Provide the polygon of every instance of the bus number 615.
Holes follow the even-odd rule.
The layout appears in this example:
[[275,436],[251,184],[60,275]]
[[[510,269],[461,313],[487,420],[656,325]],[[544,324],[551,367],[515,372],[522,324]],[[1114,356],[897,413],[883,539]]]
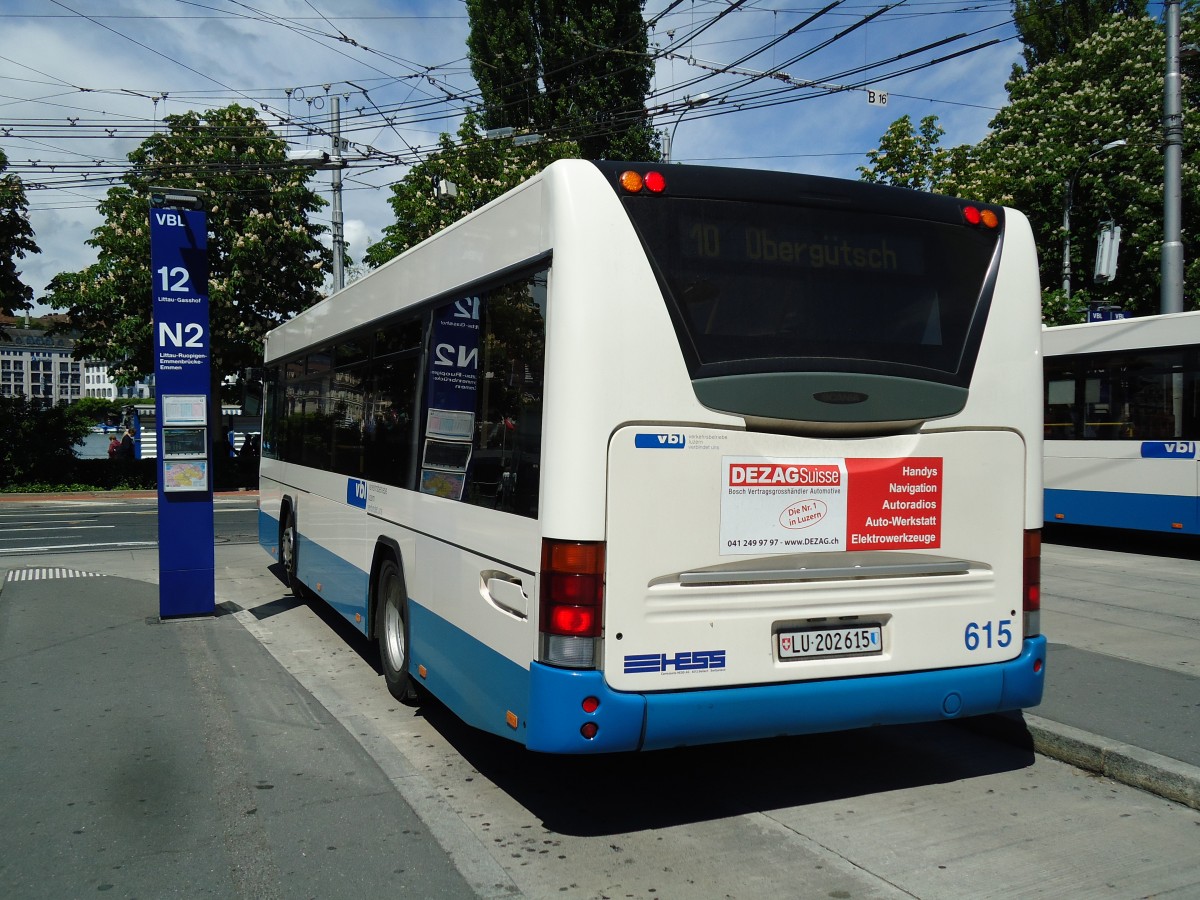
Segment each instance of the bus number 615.
[[997,622],[986,622],[982,623],[970,622],[966,625],[964,636],[964,643],[967,651],[974,651],[981,648],[990,650],[993,646],[1006,649],[1012,642],[1013,636],[1011,628],[1012,620],[1004,619]]

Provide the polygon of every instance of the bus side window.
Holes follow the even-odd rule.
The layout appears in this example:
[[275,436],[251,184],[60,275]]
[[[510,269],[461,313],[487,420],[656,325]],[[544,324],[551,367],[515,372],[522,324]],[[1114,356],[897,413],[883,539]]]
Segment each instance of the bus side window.
[[540,482],[541,415],[545,349],[545,318],[548,269],[543,269],[480,295],[481,327],[478,354],[478,373],[470,453],[461,498],[464,502],[530,517],[537,517]]
[[338,371],[334,374],[330,398],[333,417],[333,471],[350,476],[363,476],[363,440],[365,405],[365,370],[361,365],[353,368]]
[[278,366],[268,366],[263,373],[264,382],[263,386],[264,400],[261,451],[262,456],[279,460],[279,438],[282,401],[281,397],[280,370]]
[[416,399],[418,364],[418,356],[402,356],[375,362],[371,368],[371,384],[364,431],[364,475],[370,480],[410,488],[409,477],[413,445],[413,411]]

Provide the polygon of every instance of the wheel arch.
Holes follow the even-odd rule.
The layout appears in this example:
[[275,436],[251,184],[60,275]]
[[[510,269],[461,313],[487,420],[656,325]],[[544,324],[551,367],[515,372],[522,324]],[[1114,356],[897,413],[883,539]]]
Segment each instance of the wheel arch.
[[284,494],[280,501],[279,516],[277,530],[277,548],[276,559],[286,570],[287,566],[284,550],[284,535],[289,522],[293,523],[293,538],[291,546],[292,566],[295,571],[295,577],[287,576],[293,593],[297,590],[299,568],[298,564],[299,548],[299,529],[298,504],[295,497],[290,494]]
[[398,542],[389,537],[381,536],[376,539],[371,565],[368,592],[371,601],[368,605],[368,623],[367,636],[373,639],[377,637],[377,605],[376,600],[379,574],[383,561],[389,557],[393,559],[399,571],[402,582],[407,589],[407,584],[404,567],[403,556]]
[[284,494],[280,501],[280,505],[278,522],[278,526],[280,533],[284,529],[289,515],[295,515],[297,505],[293,496],[289,494]]

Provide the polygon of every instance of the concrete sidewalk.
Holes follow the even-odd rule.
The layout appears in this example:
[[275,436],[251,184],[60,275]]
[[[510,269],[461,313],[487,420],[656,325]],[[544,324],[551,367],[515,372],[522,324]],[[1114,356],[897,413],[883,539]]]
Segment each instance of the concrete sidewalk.
[[[461,898],[478,897],[387,776],[357,740],[285,670],[234,616],[219,608],[217,616],[159,622],[158,589],[145,567],[156,562],[154,552],[119,554],[131,578],[94,574],[65,566],[13,570],[0,597],[0,769],[4,774],[0,803],[0,896],[30,898],[76,897],[112,890],[114,896],[344,897],[385,891],[397,896]],[[279,585],[279,603],[295,605]]]

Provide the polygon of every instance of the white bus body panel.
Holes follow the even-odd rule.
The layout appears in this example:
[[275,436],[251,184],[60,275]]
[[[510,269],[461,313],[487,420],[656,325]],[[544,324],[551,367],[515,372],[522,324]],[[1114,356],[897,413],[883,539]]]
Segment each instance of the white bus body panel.
[[1200,467],[1194,461],[1174,459],[1151,459],[1141,457],[1141,440],[1112,441],[1090,440],[1086,441],[1045,441],[1045,486],[1061,490],[1148,494],[1167,496],[1196,497],[1200,488]]
[[[778,435],[681,429],[682,449],[636,448],[634,436],[652,429],[632,427],[617,431],[610,446],[608,570],[605,612],[605,670],[607,683],[620,690],[672,690],[880,674],[994,662],[1015,657],[1021,649],[1022,544],[1023,496],[1024,444],[1016,434],[1002,431],[903,436],[846,441],[821,441]],[[734,512],[734,502],[723,496],[722,468],[731,459],[794,461],[857,458],[904,459],[940,459],[944,464],[938,507],[940,542],[918,553],[971,563],[962,574],[798,580],[790,583],[749,583],[695,586],[681,583],[680,573],[755,557],[729,553],[729,531],[722,535],[722,516]],[[780,627],[882,624],[883,644],[880,655],[780,661],[774,638]],[[693,652],[724,652],[724,666],[688,671],[626,672],[626,656],[663,653],[669,658]],[[994,623],[992,647],[966,648],[965,631],[969,623]],[[829,557],[859,558],[856,553],[808,553],[811,562],[830,562]],[[1001,648],[997,631],[1002,621],[1012,633]],[[776,500],[781,514],[790,500]],[[769,566],[773,557],[764,555],[758,559]],[[806,530],[786,532],[802,538]]]

